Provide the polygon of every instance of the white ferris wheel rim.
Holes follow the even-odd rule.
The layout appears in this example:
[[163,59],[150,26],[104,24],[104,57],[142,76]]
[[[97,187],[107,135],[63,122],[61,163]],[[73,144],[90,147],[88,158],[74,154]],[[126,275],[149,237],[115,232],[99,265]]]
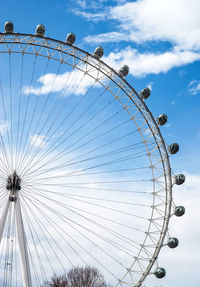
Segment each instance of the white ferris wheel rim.
[[[153,170],[154,168],[154,164],[151,153],[148,147],[148,141],[137,123],[137,117],[131,114],[134,105],[137,109],[141,117],[145,120],[145,124],[147,124],[151,135],[157,145],[157,149],[160,155],[160,160],[162,164],[164,177],[165,177],[165,212],[163,217],[162,226],[159,239],[157,243],[152,257],[143,273],[141,275],[140,279],[135,286],[140,286],[152,268],[154,266],[161,248],[162,248],[168,228],[169,220],[171,215],[172,199],[172,180],[171,171],[167,149],[159,128],[156,121],[144,102],[135,90],[127,82],[120,74],[96,57],[74,46],[61,41],[46,37],[40,37],[32,34],[12,33],[0,33],[0,53],[19,54],[30,54],[48,58],[69,65],[74,69],[78,69],[82,71],[101,85],[105,87],[110,93],[123,107],[127,111],[137,127],[140,134],[144,142],[146,149],[149,154],[149,159],[152,164],[152,181],[156,181]],[[152,207],[152,216],[150,219],[150,223],[144,241],[141,245],[141,250],[148,249],[145,245],[146,239],[150,234],[151,224],[157,219],[152,219],[154,211]],[[114,87],[119,88],[120,92],[117,97],[113,91],[115,91]],[[123,281],[129,271],[128,269],[121,280]],[[102,80],[102,73],[106,77],[107,81]],[[94,75],[94,70],[97,71],[95,79]],[[84,63],[84,65],[80,67],[80,63]],[[141,251],[139,251],[137,256],[139,257]],[[138,259],[136,258],[133,264]]]

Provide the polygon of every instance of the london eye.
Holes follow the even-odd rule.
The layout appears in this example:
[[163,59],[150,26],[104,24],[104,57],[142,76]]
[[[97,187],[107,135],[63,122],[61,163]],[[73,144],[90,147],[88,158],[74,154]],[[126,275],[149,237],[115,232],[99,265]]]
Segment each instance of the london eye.
[[186,212],[182,205],[175,205],[172,199],[172,189],[174,184],[179,185],[185,182],[184,174],[172,174],[169,158],[179,150],[178,142],[166,144],[161,133],[162,127],[167,121],[167,115],[162,113],[154,117],[147,106],[150,99],[150,89],[146,88],[138,92],[125,80],[130,68],[125,65],[117,71],[103,62],[103,48],[98,46],[92,54],[75,47],[75,36],[72,32],[67,35],[66,42],[46,37],[44,25],[38,25],[34,34],[16,33],[12,22],[6,22],[4,32],[0,33],[0,57],[1,61],[0,80],[0,261],[0,285],[4,287],[19,286],[29,287],[40,286],[54,274],[62,274],[74,266],[96,266],[113,286],[141,286],[147,276],[155,276],[160,280],[166,273],[164,267],[159,265],[158,256],[161,248],[176,248],[179,240],[168,232],[170,216],[181,216]]

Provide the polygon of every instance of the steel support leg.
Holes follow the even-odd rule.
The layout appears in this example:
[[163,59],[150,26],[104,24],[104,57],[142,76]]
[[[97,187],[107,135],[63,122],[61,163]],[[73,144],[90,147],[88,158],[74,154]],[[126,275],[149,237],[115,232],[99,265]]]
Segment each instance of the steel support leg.
[[0,244],[1,242],[4,230],[7,217],[9,209],[10,202],[9,200],[9,196],[6,203],[6,204],[4,208],[4,210],[2,214],[2,218],[0,220]]
[[25,233],[24,228],[22,217],[20,204],[18,195],[17,198],[15,202],[16,208],[15,210],[16,214],[16,221],[17,231],[19,246],[20,255],[22,268],[23,280],[23,286],[26,287],[32,287],[31,277],[29,261],[27,247],[27,242]]

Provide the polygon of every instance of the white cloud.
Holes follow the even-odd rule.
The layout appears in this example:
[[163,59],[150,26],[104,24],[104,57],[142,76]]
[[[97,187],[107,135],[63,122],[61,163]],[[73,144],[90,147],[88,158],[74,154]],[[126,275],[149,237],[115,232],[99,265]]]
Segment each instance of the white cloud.
[[199,94],[200,92],[200,81],[194,80],[190,82],[188,86],[189,88],[189,92],[193,95]]
[[38,135],[36,134],[30,137],[30,144],[33,146],[38,147],[42,147],[46,144],[45,137],[44,135]]
[[93,13],[82,11],[75,9],[74,8],[74,13],[75,15],[83,17],[89,20],[91,20],[95,22],[96,22],[105,18],[105,17],[104,13],[95,13],[95,14]]
[[176,49],[171,50],[173,51],[162,53],[140,53],[136,50],[131,48],[132,47],[128,47],[121,51],[116,53],[112,52],[105,58],[105,62],[109,64],[114,68],[119,69],[123,65],[128,63],[130,69],[130,73],[135,76],[144,76],[151,73],[154,74],[158,74],[162,72],[165,73],[174,67],[178,67],[183,65],[188,64],[200,59],[200,54],[196,52],[188,51],[183,51]]
[[119,32],[112,31],[114,32],[103,33],[96,35],[92,35],[85,37],[84,41],[85,40],[88,43],[94,43],[98,44],[101,43],[106,43],[115,42],[126,41],[127,39],[127,35],[123,33]]
[[1,121],[0,124],[0,132],[2,136],[6,134],[5,133],[9,130],[9,123],[6,121]]
[[[137,0],[139,1],[130,2],[117,6],[107,8],[104,12],[104,16],[101,15],[101,19],[114,20],[119,23],[116,30],[106,34],[101,34],[93,37],[92,39],[97,42],[104,41],[108,42],[111,41],[119,41],[123,40],[136,42],[138,43],[155,40],[156,41],[169,41],[179,46],[186,48],[200,48],[200,44],[199,40],[200,36],[200,25],[199,18],[200,2],[197,0],[167,0],[160,1],[158,0]],[[91,20],[96,19],[94,13],[90,19]],[[91,41],[91,37],[87,37],[85,41]],[[120,32],[115,32],[120,30]]]
[[84,8],[86,8],[86,1],[84,0],[77,0],[77,4],[81,7]]
[[84,94],[94,81],[91,77],[87,76],[87,75],[83,77],[83,73],[78,70],[75,70],[71,72],[66,72],[62,74],[57,75],[53,73],[50,73],[40,76],[38,80],[37,80],[41,85],[38,87],[23,86],[23,91],[25,94],[29,94],[29,93],[33,94],[38,95],[46,94],[54,92],[61,92],[61,96],[67,96],[71,94],[79,95]]
[[186,64],[189,64],[199,59],[198,51],[200,48],[200,24],[199,19],[200,1],[196,0],[165,0],[161,1],[157,0],[138,0],[138,1],[122,3],[115,6],[106,7],[104,11],[99,14],[98,11],[95,13],[79,11],[81,16],[91,21],[103,20],[116,22],[115,29],[106,33],[91,35],[84,38],[86,42],[96,44],[122,41],[142,44],[148,42],[155,41],[159,42],[166,41],[171,44],[171,48],[166,48],[165,52],[145,52],[141,53],[134,49],[129,47],[117,53],[110,53],[106,60],[113,66],[119,68],[118,64],[125,63],[130,63],[129,66],[134,65],[130,72],[135,76],[142,76],[150,73],[157,74],[162,72],[166,72],[174,67],[179,67]]
[[152,91],[153,82],[151,82],[146,86]]

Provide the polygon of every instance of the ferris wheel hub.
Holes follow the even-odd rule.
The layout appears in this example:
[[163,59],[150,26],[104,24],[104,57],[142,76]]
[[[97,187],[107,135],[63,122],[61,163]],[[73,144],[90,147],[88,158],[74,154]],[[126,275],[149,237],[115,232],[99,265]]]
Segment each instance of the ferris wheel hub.
[[6,189],[10,191],[10,193],[9,200],[11,201],[15,201],[16,199],[16,194],[20,189],[21,191],[21,180],[19,176],[17,174],[15,170],[12,175],[8,177],[7,182]]

